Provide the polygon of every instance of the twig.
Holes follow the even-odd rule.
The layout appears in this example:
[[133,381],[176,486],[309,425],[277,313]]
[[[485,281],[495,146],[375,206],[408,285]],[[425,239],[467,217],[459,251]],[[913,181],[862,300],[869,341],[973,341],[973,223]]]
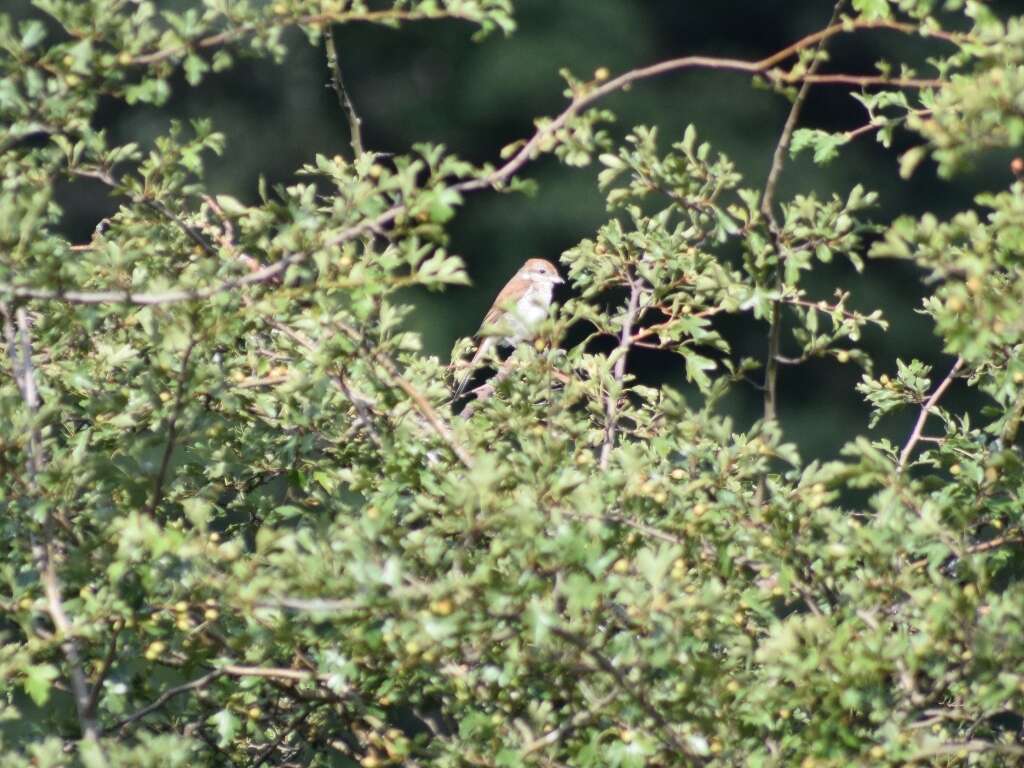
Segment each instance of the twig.
[[229,664],[218,668],[225,674],[235,677],[253,677],[283,679],[296,681],[315,680],[329,680],[330,674],[320,674],[307,670],[288,668],[260,667]]
[[930,758],[963,753],[978,753],[989,752],[1020,757],[1024,757],[1024,747],[1016,744],[1005,744],[990,742],[982,740],[972,740],[965,742],[955,742],[926,747],[908,757],[912,763],[926,760]]
[[921,433],[931,411],[948,388],[964,363],[963,357],[958,357],[947,376],[938,386],[922,407],[910,436],[900,454],[896,473],[901,473],[905,468],[914,448],[921,438]]
[[[345,377],[339,370],[333,377],[335,383],[347,399],[351,402],[356,413],[356,419],[378,449],[383,447],[383,439],[373,423],[372,414],[366,403],[366,399],[353,392],[346,382]],[[286,336],[305,349],[311,352],[317,352],[318,348],[315,342],[303,334],[270,316],[263,316],[264,321],[273,328]]]
[[[1019,530],[1015,530],[995,538],[969,546],[961,552],[956,554],[955,557],[960,558],[966,555],[979,554],[1003,547],[1007,545],[1018,544],[1024,543],[1024,536]],[[908,566],[911,570],[917,570],[924,567],[931,561],[926,557],[909,563]]]
[[612,692],[582,711],[578,712],[567,721],[542,736],[536,738],[524,746],[521,755],[526,756],[558,742],[568,734],[590,721],[596,718],[609,702],[617,697],[617,690]]
[[116,657],[117,645],[117,641],[120,633],[123,627],[123,621],[117,620],[112,627],[112,632],[109,643],[107,653],[92,688],[88,703],[88,711],[91,716],[95,717],[98,704],[103,685]]
[[177,424],[184,405],[184,397],[187,386],[189,361],[196,344],[196,339],[192,336],[186,349],[181,362],[173,409],[166,422],[168,436],[158,472],[154,480],[152,496],[148,509],[148,514],[154,514],[161,500],[163,486],[174,449],[177,435]]
[[[779,243],[779,229],[774,210],[774,196],[785,162],[786,155],[803,106],[811,88],[811,81],[805,78],[792,104],[772,157],[772,161],[762,196],[760,210],[768,222],[776,241],[777,249],[777,259],[775,279],[776,289],[781,292],[783,280],[782,250]],[[778,371],[781,340],[781,301],[777,299],[772,302],[768,349],[765,368],[764,389],[764,422],[769,423],[777,421],[777,393]],[[812,62],[808,66],[807,76],[813,76],[823,61],[822,54],[827,37],[821,37],[815,46]],[[826,30],[833,29],[845,0],[838,0],[833,7],[832,15]],[[756,495],[757,506],[763,502],[766,491],[766,479],[763,474],[759,480]]]
[[681,546],[686,544],[684,539],[662,530],[645,524],[614,512],[603,514],[590,514],[567,508],[562,508],[561,513],[573,519],[585,521],[597,521],[609,524],[620,524],[636,531],[641,534],[650,538]]
[[[838,34],[867,29],[888,29],[911,34],[926,34],[913,24],[879,20],[870,21],[858,20],[850,22],[834,23],[823,29],[808,35],[774,54],[755,61],[703,56],[687,56],[628,71],[575,99],[565,111],[539,129],[509,161],[485,178],[456,185],[457,190],[466,191],[498,184],[508,179],[535,154],[544,140],[558,131],[573,117],[586,107],[607,95],[623,89],[635,82],[671,72],[692,68],[701,68],[736,71],[762,75],[777,83],[801,83],[807,81],[820,84],[888,85],[913,88],[940,87],[946,84],[940,80],[925,80],[878,78],[873,76],[815,75],[814,68],[803,75],[790,76],[772,71],[781,63],[802,51],[815,46]],[[952,42],[958,42],[964,38],[953,33],[933,32],[933,36]]]
[[[46,599],[48,613],[60,639],[60,646],[67,662],[72,691],[83,739],[94,741],[98,738],[97,726],[90,710],[90,696],[72,624],[64,609],[59,578],[54,560],[54,515],[50,505],[46,505],[43,539],[32,536],[32,550]],[[12,323],[10,308],[0,300],[0,311],[3,315],[5,335],[15,377],[32,423],[29,433],[26,466],[29,486],[33,493],[39,493],[38,477],[43,468],[42,444],[40,431],[36,421],[40,404],[32,359],[31,324],[25,307],[16,307]]]
[[149,208],[177,226],[182,232],[208,255],[215,256],[217,252],[210,242],[195,228],[182,219],[163,202],[143,195],[129,195],[124,191],[109,170],[100,168],[93,169],[85,168],[72,168],[69,172],[75,176],[94,179],[111,188],[116,192],[129,196],[133,202]]
[[601,449],[599,465],[602,470],[607,468],[616,435],[618,413],[619,391],[625,375],[627,358],[633,339],[633,328],[638,309],[641,290],[640,278],[627,273],[627,278],[630,288],[630,293],[626,310],[623,320],[619,343],[616,350],[618,354],[613,371],[614,385],[607,392],[605,414],[605,438]]
[[284,728],[282,728],[280,733],[275,739],[270,742],[255,756],[251,762],[252,768],[258,768],[263,765],[272,752],[279,747],[288,736],[301,726],[314,710],[315,706],[311,704],[307,706]]
[[[774,54],[756,61],[700,56],[687,56],[628,71],[575,98],[562,113],[538,129],[514,156],[487,176],[454,184],[451,189],[460,193],[498,186],[506,181],[539,152],[540,146],[560,130],[583,109],[610,94],[626,88],[635,82],[671,72],[694,68],[738,71],[763,76],[775,83],[785,84],[794,83],[878,85],[913,88],[939,88],[946,84],[942,81],[843,75],[791,75],[773,70],[781,63],[802,51],[837,35],[858,30],[884,29],[933,37],[954,43],[969,40],[969,36],[934,30],[925,31],[912,24],[881,20],[857,20],[835,24],[808,35]],[[144,305],[168,304],[204,300],[216,295],[252,284],[267,282],[281,274],[290,266],[306,261],[307,255],[300,253],[291,255],[242,277],[229,279],[205,288],[182,289],[151,293],[126,290],[89,291],[75,290],[51,290],[0,283],[0,296],[90,304],[122,303]],[[369,232],[375,232],[390,224],[408,209],[404,204],[396,204],[375,217],[347,227],[328,239],[323,247],[337,246]],[[192,43],[193,49],[215,46],[252,31],[249,27],[224,32]],[[185,49],[178,47],[135,58],[135,64],[153,63],[172,56]],[[329,23],[341,20],[331,15],[297,18],[296,23]],[[368,21],[372,13],[358,17]]]
[[[454,10],[431,11],[403,10],[398,8],[377,11],[324,13],[294,16],[288,20],[288,26],[297,25],[308,25],[312,26],[358,22],[379,23],[443,19],[450,18],[473,22],[478,21],[476,17]],[[234,27],[182,45],[178,45],[134,57],[130,63],[134,65],[145,65],[157,63],[184,54],[190,50],[216,47],[237,40],[260,30],[264,25],[252,23]]]
[[624,673],[600,652],[589,647],[587,643],[574,634],[556,626],[551,628],[552,633],[573,645],[582,653],[591,657],[601,670],[611,676],[622,690],[630,696],[653,721],[659,725],[667,745],[678,752],[693,757],[694,753],[681,741],[670,723],[661,711],[651,704],[639,689],[631,683]]
[[468,403],[463,409],[460,414],[461,418],[466,419],[470,418],[479,406],[493,395],[496,390],[498,385],[511,373],[515,359],[511,357],[504,362],[498,372],[490,379],[469,393],[476,395],[475,399]]
[[337,95],[340,104],[347,117],[350,133],[350,140],[354,155],[357,158],[363,154],[363,148],[361,132],[362,121],[356,112],[354,104],[344,83],[336,48],[336,43],[333,26],[325,33],[325,42],[328,68],[331,74],[333,88]]
[[[417,389],[403,377],[396,364],[386,355],[376,348],[367,350],[372,359],[387,372],[392,381],[411,399],[423,418],[442,441],[447,444],[453,453],[466,468],[472,468],[474,462],[471,456],[456,439],[450,427]],[[362,346],[363,340],[357,330],[337,321],[336,326],[351,340]]]
[[140,719],[158,709],[174,697],[192,690],[203,688],[213,681],[223,676],[240,677],[256,677],[268,679],[280,679],[296,681],[329,679],[330,675],[292,668],[259,667],[233,664],[228,664],[217,668],[194,680],[169,689],[156,698],[153,702],[119,721],[107,731],[114,731]]
[[119,721],[107,731],[116,731],[146,716],[161,707],[171,699],[183,693],[204,687],[216,679],[227,673],[219,669],[208,673],[194,680],[169,689],[157,697],[154,701]]

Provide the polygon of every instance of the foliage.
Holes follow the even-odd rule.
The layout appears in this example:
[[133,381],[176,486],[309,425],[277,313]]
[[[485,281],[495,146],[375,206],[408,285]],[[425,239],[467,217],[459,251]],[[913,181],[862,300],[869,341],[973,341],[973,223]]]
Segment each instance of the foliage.
[[[597,100],[656,72],[568,80],[568,107],[502,153],[503,164],[476,166],[426,143],[399,155],[312,156],[294,184],[261,191],[251,206],[206,187],[203,163],[231,141],[206,120],[170,124],[152,146],[113,143],[94,123],[102,99],[153,105],[244,56],[285,56],[284,31],[299,26],[314,45],[335,23],[463,19],[482,33],[514,30],[508,0],[282,0],[271,4],[209,0],[175,13],[146,0],[37,0],[33,16],[17,24],[0,13],[0,254],[0,303],[6,352],[0,384],[3,621],[0,625],[0,765],[579,765],[1018,765],[1024,702],[1021,554],[1024,478],[1018,429],[1024,410],[1024,181],[988,192],[951,220],[886,216],[883,199],[859,186],[825,197],[808,192],[773,205],[774,179],[758,189],[693,126],[665,148],[654,127],[637,126],[616,142]],[[468,279],[445,234],[466,196],[491,188],[525,188],[518,170],[545,151],[573,167],[597,162],[610,220],[561,256],[574,294],[554,310],[533,347],[516,349],[507,376],[468,406],[449,401],[449,365],[423,354],[407,324],[409,286],[439,290]],[[823,61],[818,42],[876,27],[923,36],[934,51],[924,80],[904,62],[883,62],[857,93],[870,122],[842,136],[807,127],[783,136],[776,161],[810,147],[819,163],[843,157],[843,146],[864,132],[916,141],[900,162],[908,175],[929,155],[946,176],[983,150],[1024,141],[1023,19],[1001,20],[979,2],[855,0],[838,25],[798,43],[793,60],[746,65],[705,58],[699,66],[740,69],[794,98],[794,118]],[[863,366],[862,393],[878,420],[908,407],[920,416],[905,444],[858,437],[837,461],[803,460],[773,408],[777,368],[815,358]],[[922,306],[955,362],[947,376],[914,359],[879,377],[858,344],[865,327],[888,328],[880,310],[856,311],[847,286],[821,297],[806,276],[839,256],[859,271],[865,255],[917,263],[930,292]],[[746,314],[769,327],[766,418],[742,425],[723,415],[720,402],[762,364],[736,355],[718,321]],[[62,236],[59,186],[73,178],[120,202],[85,245]],[[630,353],[648,347],[679,358],[691,389],[643,386],[628,373]],[[987,409],[956,411],[939,403],[948,387],[971,387],[987,397]],[[565,344],[570,329],[586,328],[582,342]]]

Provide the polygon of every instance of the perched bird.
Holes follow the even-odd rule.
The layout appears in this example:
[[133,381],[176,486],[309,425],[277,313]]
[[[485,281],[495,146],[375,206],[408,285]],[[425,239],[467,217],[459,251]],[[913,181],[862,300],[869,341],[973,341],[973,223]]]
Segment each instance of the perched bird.
[[454,397],[458,398],[464,390],[478,364],[497,342],[501,346],[516,347],[520,342],[532,340],[540,323],[546,318],[554,286],[564,282],[554,265],[548,260],[535,258],[527,260],[499,293],[485,316],[478,335],[484,336],[464,375],[455,388]]

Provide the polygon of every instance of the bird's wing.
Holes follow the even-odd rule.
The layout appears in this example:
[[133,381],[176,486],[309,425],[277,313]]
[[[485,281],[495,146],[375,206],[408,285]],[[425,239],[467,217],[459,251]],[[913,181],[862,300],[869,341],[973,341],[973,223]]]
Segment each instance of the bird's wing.
[[513,278],[503,288],[496,297],[491,307],[485,316],[481,325],[481,330],[489,326],[494,326],[500,323],[504,315],[513,308],[519,295],[522,291],[522,287],[517,279]]

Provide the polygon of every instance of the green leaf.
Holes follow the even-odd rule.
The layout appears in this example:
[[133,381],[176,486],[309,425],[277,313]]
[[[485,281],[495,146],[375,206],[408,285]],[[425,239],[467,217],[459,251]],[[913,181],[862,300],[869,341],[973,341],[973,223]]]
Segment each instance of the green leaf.
[[853,8],[861,14],[865,19],[870,20],[888,19],[891,18],[891,11],[888,0],[853,0]]
[[25,678],[23,682],[23,687],[25,691],[32,699],[37,706],[44,706],[49,699],[53,681],[58,677],[58,669],[49,663],[29,665],[25,670]]
[[223,709],[208,718],[207,722],[213,726],[218,736],[218,746],[225,747],[233,741],[241,723],[240,719],[230,710]]

